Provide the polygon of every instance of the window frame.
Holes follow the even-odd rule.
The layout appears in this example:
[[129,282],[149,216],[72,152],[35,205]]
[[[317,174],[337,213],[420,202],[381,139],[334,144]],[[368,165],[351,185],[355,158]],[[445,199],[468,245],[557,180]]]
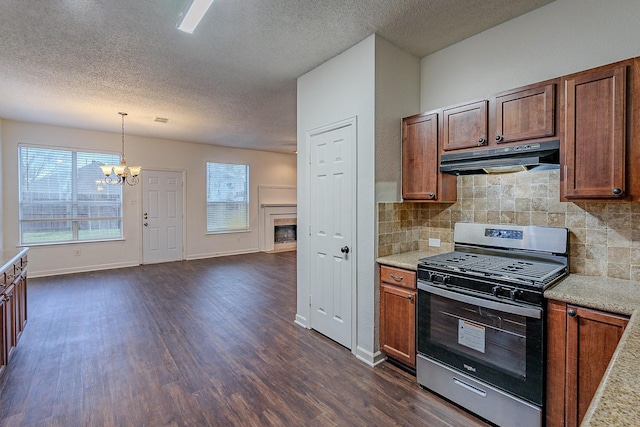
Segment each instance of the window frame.
[[[207,161],[205,165],[205,220],[206,224],[205,226],[207,235],[241,233],[250,232],[250,166],[245,163],[235,163],[225,162]],[[218,165],[244,167],[245,175],[244,188],[245,200],[241,202],[235,201],[217,201],[219,202],[210,201],[210,165]],[[240,203],[244,206],[246,223],[245,226],[237,228],[226,228],[210,229],[210,216],[215,213],[210,212],[210,205],[214,203],[223,204],[221,205],[238,204]]]
[[[83,158],[88,159],[95,155],[102,156],[112,156],[113,164],[120,164],[120,154],[116,152],[83,149],[72,147],[51,146],[19,143],[17,148],[18,176],[18,228],[19,246],[42,246],[83,243],[115,241],[124,241],[124,194],[122,186],[118,184],[119,190],[119,199],[118,208],[119,216],[80,216],[79,212],[83,209],[95,205],[99,206],[102,202],[89,200],[78,200],[80,178],[77,173],[83,166],[79,165],[78,160]],[[67,157],[70,153],[71,161],[69,184],[71,188],[72,195],[70,200],[52,201],[66,206],[69,210],[76,214],[72,216],[53,216],[46,218],[24,218],[23,208],[28,205],[37,206],[47,205],[47,201],[25,201],[23,191],[24,180],[23,173],[23,149],[57,151],[63,153]],[[39,222],[62,223],[71,223],[65,233],[71,233],[71,239],[24,241],[24,225]],[[81,238],[81,234],[86,230],[81,227],[82,222],[119,221],[119,236],[115,237]],[[99,177],[104,178],[104,175],[98,167]],[[117,201],[108,201],[103,204],[115,204]],[[63,171],[53,173],[68,173],[65,169]],[[117,187],[105,183],[104,186]],[[100,231],[107,231],[108,227]]]

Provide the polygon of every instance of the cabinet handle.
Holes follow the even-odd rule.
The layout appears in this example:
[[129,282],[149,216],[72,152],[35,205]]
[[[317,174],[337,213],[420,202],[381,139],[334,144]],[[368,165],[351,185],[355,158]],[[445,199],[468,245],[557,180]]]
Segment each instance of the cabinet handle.
[[411,294],[407,296],[408,300],[412,301],[413,299],[413,294],[412,296]]
[[503,140],[503,136],[501,135],[496,135],[495,138],[496,142],[497,140],[498,142]]
[[576,317],[577,315],[577,311],[574,309],[569,309],[567,312],[568,315],[572,317]]
[[481,137],[478,140],[478,145],[482,145],[486,144],[486,142],[485,138]]
[[403,276],[397,276],[393,274],[389,274],[391,275],[389,276],[397,282],[399,282],[403,280]]
[[622,189],[617,187],[615,187],[612,189],[612,193],[615,195],[621,195],[622,193]]
[[435,197],[435,193],[431,192],[429,193],[428,194],[428,198],[430,199],[434,199]]

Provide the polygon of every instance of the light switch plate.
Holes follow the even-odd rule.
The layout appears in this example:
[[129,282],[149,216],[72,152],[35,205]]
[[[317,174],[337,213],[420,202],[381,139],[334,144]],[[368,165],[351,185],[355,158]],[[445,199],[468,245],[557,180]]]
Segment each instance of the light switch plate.
[[440,247],[440,239],[433,238],[429,238],[429,246],[432,247]]

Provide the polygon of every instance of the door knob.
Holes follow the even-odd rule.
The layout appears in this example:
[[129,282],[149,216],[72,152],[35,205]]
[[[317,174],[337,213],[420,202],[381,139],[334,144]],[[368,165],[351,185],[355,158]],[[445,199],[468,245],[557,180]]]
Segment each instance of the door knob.
[[348,246],[344,246],[341,248],[341,252],[345,254],[348,254],[349,252],[349,248]]

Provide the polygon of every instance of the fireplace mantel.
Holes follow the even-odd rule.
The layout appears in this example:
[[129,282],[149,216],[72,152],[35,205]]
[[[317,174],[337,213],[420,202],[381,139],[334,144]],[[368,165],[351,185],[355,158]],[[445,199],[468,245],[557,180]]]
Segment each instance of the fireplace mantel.
[[266,208],[285,207],[293,207],[297,208],[297,204],[261,204],[260,207],[262,208]]

